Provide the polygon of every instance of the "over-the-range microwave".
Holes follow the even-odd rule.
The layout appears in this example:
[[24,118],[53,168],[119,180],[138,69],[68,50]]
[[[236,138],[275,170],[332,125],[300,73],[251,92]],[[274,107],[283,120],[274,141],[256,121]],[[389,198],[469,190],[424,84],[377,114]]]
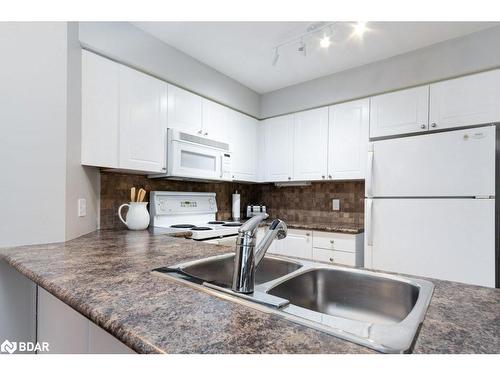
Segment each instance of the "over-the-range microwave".
[[231,166],[231,159],[230,144],[173,128],[167,128],[166,164],[167,168],[166,173],[148,176],[154,178],[179,178],[205,180],[216,180],[229,181],[232,179]]

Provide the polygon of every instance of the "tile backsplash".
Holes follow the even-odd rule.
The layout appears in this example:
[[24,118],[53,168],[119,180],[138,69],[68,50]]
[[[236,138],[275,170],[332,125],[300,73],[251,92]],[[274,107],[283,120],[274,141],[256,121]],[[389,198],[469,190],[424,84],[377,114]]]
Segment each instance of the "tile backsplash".
[[[242,217],[246,217],[244,211],[248,204],[265,204],[271,218],[278,217],[286,221],[310,224],[340,224],[363,225],[364,197],[364,181],[313,182],[310,186],[277,187],[273,184],[245,184],[229,182],[216,183],[212,182],[201,182],[179,181],[159,179],[150,179],[145,176],[139,175],[110,172],[101,172],[100,217],[100,229],[113,229],[125,227],[118,218],[117,211],[120,205],[130,201],[130,187],[143,188],[148,192],[157,190],[178,191],[214,192],[217,196],[218,211],[217,220],[227,220],[231,218],[231,195],[236,189],[241,195],[241,203]],[[332,199],[340,199],[340,211],[332,211]],[[150,200],[147,194],[145,200]]]

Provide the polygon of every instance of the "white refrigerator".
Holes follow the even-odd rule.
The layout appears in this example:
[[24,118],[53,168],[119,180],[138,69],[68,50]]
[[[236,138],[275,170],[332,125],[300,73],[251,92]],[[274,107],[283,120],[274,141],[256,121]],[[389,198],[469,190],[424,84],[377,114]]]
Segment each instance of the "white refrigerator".
[[495,225],[495,174],[496,152],[496,126],[490,126],[376,141],[369,143],[367,175],[365,185],[366,192],[365,207],[365,267],[382,270],[460,282],[491,287],[495,287],[496,258]]

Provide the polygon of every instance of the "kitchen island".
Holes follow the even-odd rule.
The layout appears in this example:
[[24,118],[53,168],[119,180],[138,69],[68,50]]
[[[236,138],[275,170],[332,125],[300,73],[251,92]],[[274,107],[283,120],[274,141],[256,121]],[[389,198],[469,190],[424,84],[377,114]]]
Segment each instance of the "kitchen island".
[[[138,353],[377,353],[372,350],[292,322],[273,314],[268,314],[209,294],[151,272],[152,269],[228,252],[228,248],[165,235],[155,235],[145,231],[109,231],[97,231],[68,242],[0,249],[0,258],[59,299],[111,334]],[[437,280],[433,280],[435,291],[425,319],[413,349],[413,353],[500,353],[500,290]]]

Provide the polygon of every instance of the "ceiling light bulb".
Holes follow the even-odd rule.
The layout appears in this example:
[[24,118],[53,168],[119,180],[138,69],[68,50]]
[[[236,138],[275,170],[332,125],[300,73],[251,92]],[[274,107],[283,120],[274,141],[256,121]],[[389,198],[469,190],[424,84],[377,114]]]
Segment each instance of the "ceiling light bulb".
[[278,50],[279,49],[275,48],[272,63],[273,66],[276,66],[277,63],[279,58]]
[[323,38],[320,39],[320,46],[323,48],[327,48],[331,45],[331,41],[330,36],[324,35]]
[[366,22],[356,22],[358,23],[354,26],[354,30],[355,34],[361,37],[365,33],[366,29]]

